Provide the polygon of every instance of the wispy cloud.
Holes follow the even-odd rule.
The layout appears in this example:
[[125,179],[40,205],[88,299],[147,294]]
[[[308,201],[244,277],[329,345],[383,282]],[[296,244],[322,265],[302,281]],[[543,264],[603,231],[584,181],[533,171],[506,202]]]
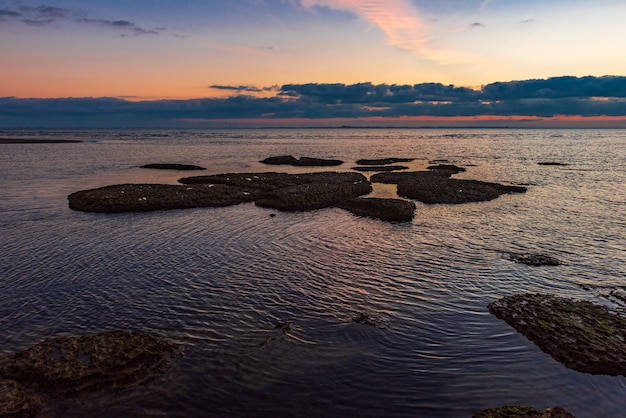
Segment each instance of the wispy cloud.
[[37,7],[25,6],[17,6],[0,9],[0,21],[12,21],[32,26],[37,26],[42,27],[60,23],[74,23],[90,25],[95,25],[120,32],[120,36],[156,35],[168,30],[165,28],[154,28],[150,29],[142,27],[135,23],[127,20],[112,20],[93,18],[80,11],[46,5],[42,5]]
[[354,14],[365,21],[379,28],[384,32],[389,43],[400,48],[417,52],[426,50],[426,44],[428,37],[428,26],[422,18],[418,11],[410,1],[404,0],[301,0],[302,5],[308,8],[316,6],[348,11]]
[[126,20],[111,20],[99,19],[81,18],[76,20],[77,23],[93,24],[101,26],[107,28],[115,29],[125,31],[121,36],[127,36],[127,34],[136,35],[144,35],[148,34],[157,35],[161,33],[165,28],[146,29],[141,27],[134,23]]
[[415,5],[415,2],[408,0],[299,0],[305,8],[323,7],[336,10],[348,11],[367,23],[378,28],[384,33],[388,44],[410,52],[421,58],[443,65],[471,64],[485,59],[466,51],[461,51],[446,47],[446,46],[434,38],[442,34],[433,26],[432,20],[426,18]]

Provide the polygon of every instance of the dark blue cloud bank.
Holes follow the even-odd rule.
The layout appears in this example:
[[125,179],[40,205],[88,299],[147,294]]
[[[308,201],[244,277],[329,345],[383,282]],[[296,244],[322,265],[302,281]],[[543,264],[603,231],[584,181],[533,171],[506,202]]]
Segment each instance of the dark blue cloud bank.
[[[352,119],[360,125],[386,125],[386,121],[408,125],[411,117],[434,117],[439,127],[448,125],[442,118],[461,116],[476,119],[475,126],[488,118],[502,120],[501,126],[508,125],[507,120],[523,125],[524,117],[536,122],[538,118],[557,118],[563,115],[600,118],[605,117],[622,118],[620,126],[626,127],[626,77],[618,76],[590,77],[556,77],[543,80],[500,82],[485,85],[479,90],[436,83],[425,83],[413,85],[395,85],[364,83],[350,85],[342,84],[290,84],[272,88],[259,88],[252,86],[211,86],[211,88],[234,93],[232,97],[183,100],[130,101],[116,98],[59,98],[49,99],[0,97],[0,127],[97,128],[271,126],[290,126],[292,121],[302,126],[330,126],[349,125]],[[259,92],[267,95],[268,90],[275,93],[269,97],[258,97]],[[418,121],[410,126],[421,125]]]

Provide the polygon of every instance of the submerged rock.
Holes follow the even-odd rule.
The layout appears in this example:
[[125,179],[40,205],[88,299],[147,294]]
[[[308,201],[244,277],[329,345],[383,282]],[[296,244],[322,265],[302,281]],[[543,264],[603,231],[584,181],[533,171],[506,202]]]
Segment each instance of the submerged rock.
[[343,161],[334,159],[328,159],[305,157],[301,157],[299,160],[291,155],[287,155],[285,156],[277,156],[269,157],[259,162],[266,164],[273,165],[280,165],[303,166],[309,167],[318,166],[335,166],[343,164]]
[[532,266],[542,266],[546,265],[551,266],[557,266],[561,264],[559,260],[553,257],[544,254],[538,253],[523,254],[513,253],[507,253],[510,260],[516,263],[520,263]]
[[362,312],[352,318],[352,321],[358,324],[373,326],[379,328],[383,328],[381,319],[369,313]]
[[488,305],[490,312],[510,325],[555,359],[569,368],[585,373],[613,375],[626,375],[626,318],[608,311],[606,307],[593,304],[586,301],[579,301],[546,294],[523,294],[505,297]]
[[156,163],[152,164],[148,164],[140,166],[140,168],[152,169],[169,170],[191,171],[194,170],[205,170],[206,168],[200,166],[194,165],[183,164],[167,163]]
[[115,390],[131,386],[164,371],[171,358],[181,353],[178,347],[175,343],[142,332],[110,331],[88,336],[51,338],[0,361],[0,416],[26,417],[35,415],[45,401],[55,397],[65,398],[78,396],[102,390]]
[[365,198],[357,197],[340,203],[337,206],[359,216],[363,216],[387,221],[406,222],[413,220],[415,209],[415,204],[411,201],[400,199],[378,198]]
[[81,191],[68,195],[69,207],[74,210],[103,213],[142,212],[172,209],[180,209],[202,207],[219,207],[232,205],[255,200],[260,194],[258,190],[220,185],[195,185],[191,186],[156,184],[122,184]]
[[515,405],[513,406],[508,406],[489,408],[473,415],[472,418],[576,418],[571,414],[560,407],[547,408],[543,413],[531,407],[519,405]]

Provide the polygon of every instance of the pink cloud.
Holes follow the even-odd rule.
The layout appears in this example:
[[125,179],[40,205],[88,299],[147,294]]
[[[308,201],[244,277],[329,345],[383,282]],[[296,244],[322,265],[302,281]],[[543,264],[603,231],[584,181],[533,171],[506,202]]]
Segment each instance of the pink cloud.
[[325,7],[337,10],[345,10],[351,12],[363,20],[379,28],[385,34],[389,44],[404,49],[417,52],[425,50],[428,37],[428,28],[418,11],[409,0],[301,0],[302,5],[308,8],[315,6]]

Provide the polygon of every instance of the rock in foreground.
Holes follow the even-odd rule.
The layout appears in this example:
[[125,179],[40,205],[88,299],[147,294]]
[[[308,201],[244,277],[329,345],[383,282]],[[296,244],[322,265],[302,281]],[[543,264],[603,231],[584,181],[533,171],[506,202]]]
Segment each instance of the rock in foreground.
[[339,203],[338,207],[347,210],[356,215],[395,222],[407,222],[413,220],[415,209],[415,204],[411,201],[399,199],[379,198],[364,198],[358,197]]
[[23,417],[34,416],[46,399],[57,397],[65,398],[78,396],[102,390],[115,390],[127,387],[154,376],[164,370],[172,357],[180,354],[179,348],[172,342],[142,332],[110,331],[88,336],[55,338],[46,340],[24,351],[15,354],[0,361],[0,416]]
[[179,185],[151,184],[121,184],[71,193],[68,197],[70,209],[88,212],[107,213],[140,212],[173,209],[180,209],[200,207],[220,207],[253,201],[260,193],[254,189],[247,189],[222,185],[209,185],[205,184],[185,186]]
[[576,418],[561,407],[548,408],[543,413],[531,407],[514,405],[516,406],[506,406],[494,408],[490,408],[473,415],[473,418]]
[[626,375],[626,318],[609,312],[607,308],[584,301],[578,301],[546,294],[522,294],[505,297],[488,305],[490,312],[510,325],[555,359],[569,368],[586,373],[612,375]]

